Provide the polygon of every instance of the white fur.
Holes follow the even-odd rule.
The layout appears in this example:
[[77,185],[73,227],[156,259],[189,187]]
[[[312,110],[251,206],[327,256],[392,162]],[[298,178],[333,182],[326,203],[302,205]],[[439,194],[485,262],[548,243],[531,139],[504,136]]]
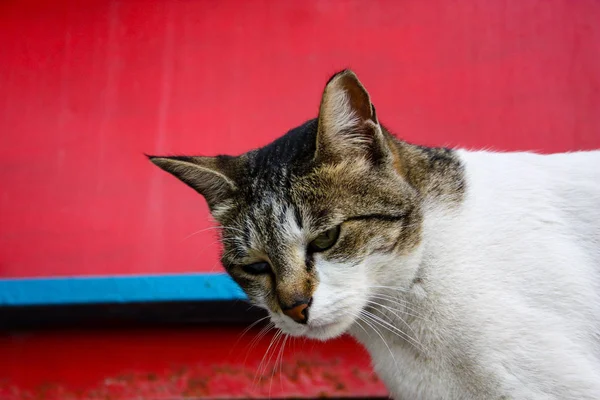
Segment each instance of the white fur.
[[[429,200],[425,206],[422,244],[416,252],[401,258],[374,255],[358,266],[333,264],[317,258],[320,283],[315,293],[308,325],[298,325],[282,315],[273,315],[273,321],[288,334],[326,339],[348,331],[369,349],[375,369],[395,399],[600,399],[600,152],[583,152],[542,156],[529,153],[458,152],[466,167],[467,190],[464,202],[456,208],[440,200]],[[364,315],[373,301],[380,304]]]
[[[331,90],[327,92],[327,99],[324,104],[324,109],[322,113],[324,114],[323,123],[325,124],[324,129],[325,132],[332,132],[336,133],[343,132],[354,129],[359,123],[359,119],[355,112],[350,105],[350,99],[345,90]],[[348,143],[344,145],[350,145],[353,143]]]

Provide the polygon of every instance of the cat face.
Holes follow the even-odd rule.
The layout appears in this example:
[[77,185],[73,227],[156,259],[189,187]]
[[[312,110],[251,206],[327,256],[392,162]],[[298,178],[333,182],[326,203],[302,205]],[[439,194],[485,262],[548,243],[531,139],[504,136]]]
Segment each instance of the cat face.
[[[289,335],[328,339],[347,331],[360,317],[362,311],[373,301],[371,296],[384,287],[408,285],[415,273],[421,236],[421,202],[417,190],[407,183],[394,138],[380,126],[367,92],[352,72],[344,71],[333,76],[325,88],[318,119],[309,121],[267,146],[236,157],[150,157],[154,163],[177,177],[204,196],[216,221],[222,226],[221,235],[223,246],[222,262],[227,271],[243,289],[251,302],[268,310],[275,325]],[[394,268],[394,276],[391,280],[389,270],[393,264],[404,268]]]

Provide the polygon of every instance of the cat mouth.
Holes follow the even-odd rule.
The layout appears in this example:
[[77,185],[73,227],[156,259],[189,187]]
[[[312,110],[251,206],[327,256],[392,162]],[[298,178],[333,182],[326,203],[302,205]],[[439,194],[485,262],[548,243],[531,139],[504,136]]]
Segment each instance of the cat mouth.
[[336,337],[346,332],[350,324],[345,318],[337,319],[324,319],[311,321],[310,319],[306,324],[300,324],[292,321],[291,319],[276,314],[272,316],[272,322],[274,322],[276,327],[283,331],[285,333],[292,336],[301,337],[303,336],[311,339],[326,340]]

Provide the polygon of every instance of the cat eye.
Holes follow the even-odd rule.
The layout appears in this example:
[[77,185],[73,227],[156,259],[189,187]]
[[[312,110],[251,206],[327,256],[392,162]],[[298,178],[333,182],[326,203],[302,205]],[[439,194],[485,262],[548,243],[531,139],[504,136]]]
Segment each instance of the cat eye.
[[333,246],[337,241],[339,237],[340,231],[340,225],[323,232],[318,235],[314,240],[309,243],[308,247],[309,251],[314,252],[321,252],[327,250]]
[[260,275],[268,273],[271,271],[270,265],[266,262],[259,262],[251,264],[242,266],[242,270],[247,273],[253,275]]

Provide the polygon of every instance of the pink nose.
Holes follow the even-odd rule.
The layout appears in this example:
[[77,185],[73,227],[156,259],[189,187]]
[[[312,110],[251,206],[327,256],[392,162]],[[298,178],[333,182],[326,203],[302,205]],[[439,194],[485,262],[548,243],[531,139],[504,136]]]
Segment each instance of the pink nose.
[[306,324],[308,317],[308,309],[309,305],[306,301],[301,303],[297,303],[293,307],[282,309],[283,313],[297,322],[302,324]]

